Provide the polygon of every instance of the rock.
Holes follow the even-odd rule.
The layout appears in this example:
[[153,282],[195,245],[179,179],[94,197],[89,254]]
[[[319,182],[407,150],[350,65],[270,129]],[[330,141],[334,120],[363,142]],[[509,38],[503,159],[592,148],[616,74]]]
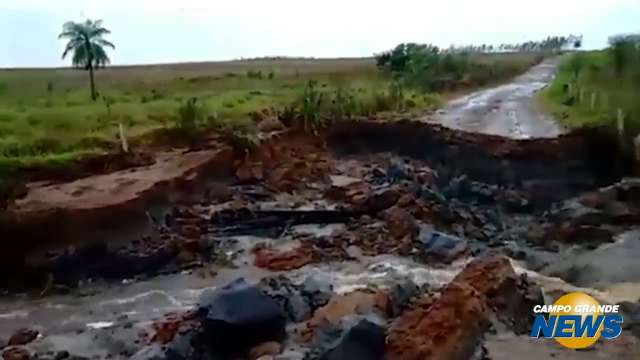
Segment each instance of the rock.
[[403,310],[408,306],[411,299],[419,294],[420,288],[411,280],[408,279],[403,282],[396,285],[391,288],[389,293],[390,307],[390,314],[392,317],[396,317],[400,315]]
[[339,175],[334,176],[330,176],[331,185],[330,189],[326,192],[325,196],[329,199],[336,201],[342,201],[356,205],[364,205],[369,197],[370,191],[370,186],[365,182],[362,179]]
[[377,190],[368,198],[366,206],[368,210],[375,213],[380,211],[385,210],[393,206],[397,203],[400,198],[401,194],[396,189],[392,188],[387,188],[385,189]]
[[444,195],[448,197],[460,198],[464,198],[474,195],[471,191],[471,183],[466,175],[462,175],[451,179],[450,183],[443,190]]
[[602,224],[607,222],[607,217],[603,211],[583,205],[582,203],[575,199],[571,199],[561,204],[560,208],[552,208],[548,214],[548,217],[554,221],[555,223],[568,222],[575,225],[593,225]]
[[418,170],[417,171],[415,177],[415,181],[423,185],[430,184],[434,182],[437,176],[433,170],[427,167],[424,167]]
[[415,198],[414,194],[410,193],[407,194],[403,195],[398,199],[398,200],[396,204],[398,206],[404,208],[415,205],[416,198]]
[[488,313],[488,306],[472,287],[463,284],[451,283],[446,288],[439,299],[433,303],[425,296],[420,303],[413,308],[404,312],[389,328],[385,360],[468,359],[480,342],[480,337],[489,328]]
[[283,313],[286,314],[289,320],[295,322],[301,322],[309,319],[312,313],[318,308],[327,304],[333,295],[331,285],[327,283],[322,283],[310,277],[306,278],[302,284],[298,285],[291,282],[287,277],[281,276],[277,277],[263,279],[260,284],[261,289],[278,303]]
[[419,242],[421,243],[420,252],[420,256],[428,260],[449,264],[457,259],[470,254],[470,250],[465,240],[451,235],[435,231],[431,228],[426,226],[422,226],[419,236]]
[[242,278],[219,289],[203,294],[199,302],[199,311],[205,314],[203,322],[203,336],[213,353],[228,355],[234,355],[245,354],[253,347],[261,343],[273,341],[281,342],[286,336],[285,326],[286,318],[277,302],[260,291],[257,287],[248,285]]
[[307,277],[301,285],[301,294],[306,298],[312,309],[314,310],[327,304],[335,294],[334,294],[332,285],[330,283],[321,281],[316,279],[312,277]]
[[30,360],[31,356],[28,350],[20,347],[12,347],[5,349],[2,354],[4,360]]
[[274,271],[287,271],[300,268],[312,262],[313,260],[313,250],[307,246],[302,245],[291,250],[281,252],[271,249],[260,249],[255,252],[255,257],[254,264],[258,267]]
[[413,216],[405,210],[396,206],[386,210],[382,213],[382,217],[386,223],[390,235],[394,238],[403,238],[406,236],[413,238],[419,234],[419,228],[417,223]]
[[401,159],[395,158],[391,159],[387,168],[386,175],[387,179],[392,182],[398,182],[409,178],[409,175],[412,171],[411,166],[406,162]]
[[337,188],[347,188],[351,186],[359,184],[363,182],[363,180],[359,178],[349,177],[350,176],[336,175],[331,175],[329,177],[331,184],[332,187]]
[[249,356],[248,356],[250,360],[257,360],[265,356],[274,356],[279,355],[282,351],[282,344],[275,342],[266,342],[256,346],[249,351]]
[[524,194],[514,190],[505,190],[500,196],[500,202],[503,204],[507,211],[520,212],[528,212],[534,210],[531,204]]
[[336,295],[330,300],[328,304],[320,308],[314,313],[312,318],[307,322],[300,334],[300,340],[303,342],[311,342],[317,335],[316,330],[331,325],[337,327],[342,319],[353,315],[377,313],[385,315],[388,310],[386,304],[381,304],[380,297],[380,293],[359,291],[355,291],[350,293],[341,295]]
[[341,337],[336,346],[330,349],[319,358],[322,360],[350,360],[354,359],[363,360],[383,360],[385,344],[385,329],[381,326],[373,323],[367,320],[362,320],[351,328]]
[[9,340],[8,345],[11,346],[15,346],[26,345],[30,343],[35,340],[39,336],[39,332],[35,330],[23,328],[18,330],[13,334]]
[[516,275],[507,258],[499,256],[487,256],[473,261],[444,288],[436,300],[428,293],[417,301],[412,308],[402,313],[400,317],[394,321],[388,332],[386,359],[392,360],[457,359],[468,359],[475,353],[481,342],[482,336],[489,328],[492,319],[497,318],[506,326],[515,330],[529,330],[533,320],[532,303],[540,300],[529,287],[529,283]]
[[201,329],[198,327],[178,327],[168,341],[164,342],[157,338],[157,332],[154,336],[153,343],[137,351],[131,358],[133,360],[173,360],[200,359],[196,355],[208,352],[201,336]]
[[151,336],[151,341],[165,345],[170,343],[183,335],[188,333],[197,328],[198,323],[194,311],[183,313],[169,313],[165,315],[163,319],[156,321],[151,324],[151,327],[155,333]]

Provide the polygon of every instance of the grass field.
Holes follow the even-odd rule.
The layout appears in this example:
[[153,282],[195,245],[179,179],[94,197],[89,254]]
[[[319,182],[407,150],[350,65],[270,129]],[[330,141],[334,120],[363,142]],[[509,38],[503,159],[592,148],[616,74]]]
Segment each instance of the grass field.
[[631,135],[637,133],[640,129],[640,70],[634,67],[617,74],[610,50],[592,52],[566,55],[561,63],[558,74],[553,83],[541,94],[540,99],[547,108],[570,128],[576,128],[594,126],[616,126],[618,117],[621,113]]
[[[14,69],[0,70],[0,171],[43,164],[63,164],[85,153],[101,152],[112,147],[117,139],[118,124],[123,124],[128,137],[135,137],[160,128],[174,126],[178,107],[189,98],[197,97],[207,112],[227,121],[249,119],[249,113],[269,108],[279,110],[299,100],[310,80],[317,80],[319,91],[329,94],[339,88],[346,89],[365,112],[387,110],[379,105],[381,97],[389,96],[390,77],[377,69],[373,58],[355,59],[267,59],[218,62],[117,67],[107,68],[96,73],[96,82],[100,98],[95,102],[90,99],[87,72],[71,69]],[[499,55],[474,55],[475,62],[495,65],[497,75],[523,71],[533,63],[534,54],[503,54]],[[423,94],[407,90],[402,94],[410,99],[411,108],[415,110],[432,110],[441,105],[440,94]]]

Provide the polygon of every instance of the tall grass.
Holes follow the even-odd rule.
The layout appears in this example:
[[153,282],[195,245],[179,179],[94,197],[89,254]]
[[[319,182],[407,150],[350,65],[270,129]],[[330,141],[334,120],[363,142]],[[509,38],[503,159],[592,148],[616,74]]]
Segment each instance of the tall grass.
[[[208,126],[211,117],[225,129],[233,128],[232,123],[245,123],[251,114],[266,109],[276,109],[283,118],[306,118],[309,127],[319,127],[335,119],[369,116],[380,112],[433,109],[440,105],[440,95],[397,86],[389,74],[377,70],[374,59],[319,60],[299,59],[263,59],[217,63],[206,63],[110,68],[95,73],[100,84],[101,100],[93,102],[86,98],[86,73],[68,69],[0,70],[0,167],[10,167],[47,162],[57,158],[67,159],[81,153],[103,151],[117,148],[119,123],[126,128],[127,137],[132,138],[162,128],[190,128],[191,120],[183,121],[180,108],[192,98],[198,98],[196,106],[206,109],[207,116],[194,121],[199,126]],[[503,60],[503,56],[478,56],[478,61],[488,65]],[[314,84],[313,91],[309,87],[310,81]]]
[[640,49],[639,45],[622,44],[614,45],[607,50],[593,52],[571,54],[564,58],[556,78],[549,88],[544,91],[541,98],[545,105],[562,121],[570,127],[574,128],[586,126],[618,126],[619,117],[623,122],[629,134],[637,134],[640,130]]

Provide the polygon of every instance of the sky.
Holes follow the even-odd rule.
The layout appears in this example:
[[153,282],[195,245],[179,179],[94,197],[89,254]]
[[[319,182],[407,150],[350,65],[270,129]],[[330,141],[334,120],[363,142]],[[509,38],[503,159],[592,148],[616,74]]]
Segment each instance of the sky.
[[549,35],[584,34],[584,48],[600,48],[606,46],[608,36],[619,33],[640,32],[640,0],[414,0],[327,0],[317,1],[283,0],[63,0],[0,0],[0,67],[46,67],[67,66],[70,61],[60,59],[65,41],[56,39],[64,22],[69,20],[100,19],[113,33],[107,38],[116,44],[116,50],[109,52],[113,65],[224,60],[268,56],[347,57],[370,56],[402,42],[432,43],[444,47],[451,45],[513,43],[541,39]]

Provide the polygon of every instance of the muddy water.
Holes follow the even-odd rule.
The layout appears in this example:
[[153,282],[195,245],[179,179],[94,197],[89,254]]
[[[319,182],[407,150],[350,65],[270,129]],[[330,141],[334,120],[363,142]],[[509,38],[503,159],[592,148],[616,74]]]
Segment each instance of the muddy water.
[[540,111],[537,107],[534,97],[539,91],[550,83],[558,65],[559,59],[549,59],[531,69],[526,73],[518,77],[511,83],[488,89],[479,91],[450,102],[446,107],[438,111],[436,115],[427,117],[424,121],[438,123],[451,128],[465,131],[496,135],[519,139],[550,137],[555,137],[564,132],[562,127],[555,122],[551,116]]
[[[103,358],[109,354],[119,353],[123,351],[136,352],[138,346],[132,344],[131,339],[139,337],[139,332],[148,332],[153,322],[163,318],[167,313],[180,312],[192,309],[203,292],[225,285],[238,278],[243,278],[252,283],[256,283],[266,277],[275,276],[279,273],[262,270],[252,265],[248,250],[259,242],[269,243],[277,248],[284,249],[297,245],[290,237],[274,238],[247,236],[230,237],[227,255],[233,259],[233,266],[222,268],[212,267],[158,277],[143,281],[124,280],[119,284],[87,284],[77,293],[42,298],[22,296],[0,298],[0,338],[7,338],[17,329],[23,327],[34,328],[46,335],[29,346],[39,352],[66,350],[80,356]],[[375,288],[386,288],[408,278],[420,285],[441,286],[451,281],[469,260],[462,260],[445,267],[432,267],[417,263],[409,259],[392,255],[383,255],[375,257],[360,256],[351,261],[309,265],[297,270],[280,273],[301,284],[307,277],[331,284],[336,293],[347,293],[358,289]],[[342,229],[343,225],[305,225],[292,228],[290,234],[313,234],[317,236],[325,236]],[[300,358],[303,354],[294,352],[293,358]],[[211,271],[215,271],[215,276],[211,276]]]
[[[142,332],[149,331],[153,322],[168,313],[185,311],[192,308],[204,291],[222,286],[240,277],[254,283],[265,277],[279,274],[262,270],[252,265],[248,250],[258,242],[265,242],[283,250],[296,244],[292,237],[272,238],[249,236],[240,236],[229,239],[228,256],[233,259],[233,267],[219,269],[213,267],[158,277],[143,281],[124,280],[119,284],[88,284],[78,293],[48,297],[43,299],[25,297],[4,297],[0,302],[0,338],[6,338],[16,329],[22,327],[36,328],[46,335],[32,344],[31,348],[40,352],[66,350],[80,356],[103,358],[108,355],[124,351],[136,352],[138,347],[130,341]],[[415,262],[410,259],[393,255],[371,257],[354,255],[354,259],[350,261],[309,265],[297,270],[281,273],[299,284],[308,277],[331,284],[336,293],[345,293],[370,287],[381,288],[389,287],[408,278],[421,286],[439,287],[449,282],[471,259],[457,261],[450,265],[430,266]],[[615,285],[608,289],[601,289],[574,286],[558,278],[528,270],[524,264],[512,261],[517,272],[526,273],[543,287],[548,302],[567,292],[584,291],[604,302],[614,303],[628,298],[614,291]],[[514,351],[508,343],[525,352],[527,348],[533,347],[530,340],[523,337],[506,338],[498,336],[490,336],[486,345],[496,357],[508,356],[507,351]],[[290,229],[290,236],[299,233],[327,236],[342,229],[344,225],[303,225]],[[555,354],[565,358],[563,349],[552,345],[536,348],[540,356],[554,356],[549,354]],[[296,347],[286,350],[292,359],[301,358],[302,354]],[[209,271],[217,271],[214,278]]]

